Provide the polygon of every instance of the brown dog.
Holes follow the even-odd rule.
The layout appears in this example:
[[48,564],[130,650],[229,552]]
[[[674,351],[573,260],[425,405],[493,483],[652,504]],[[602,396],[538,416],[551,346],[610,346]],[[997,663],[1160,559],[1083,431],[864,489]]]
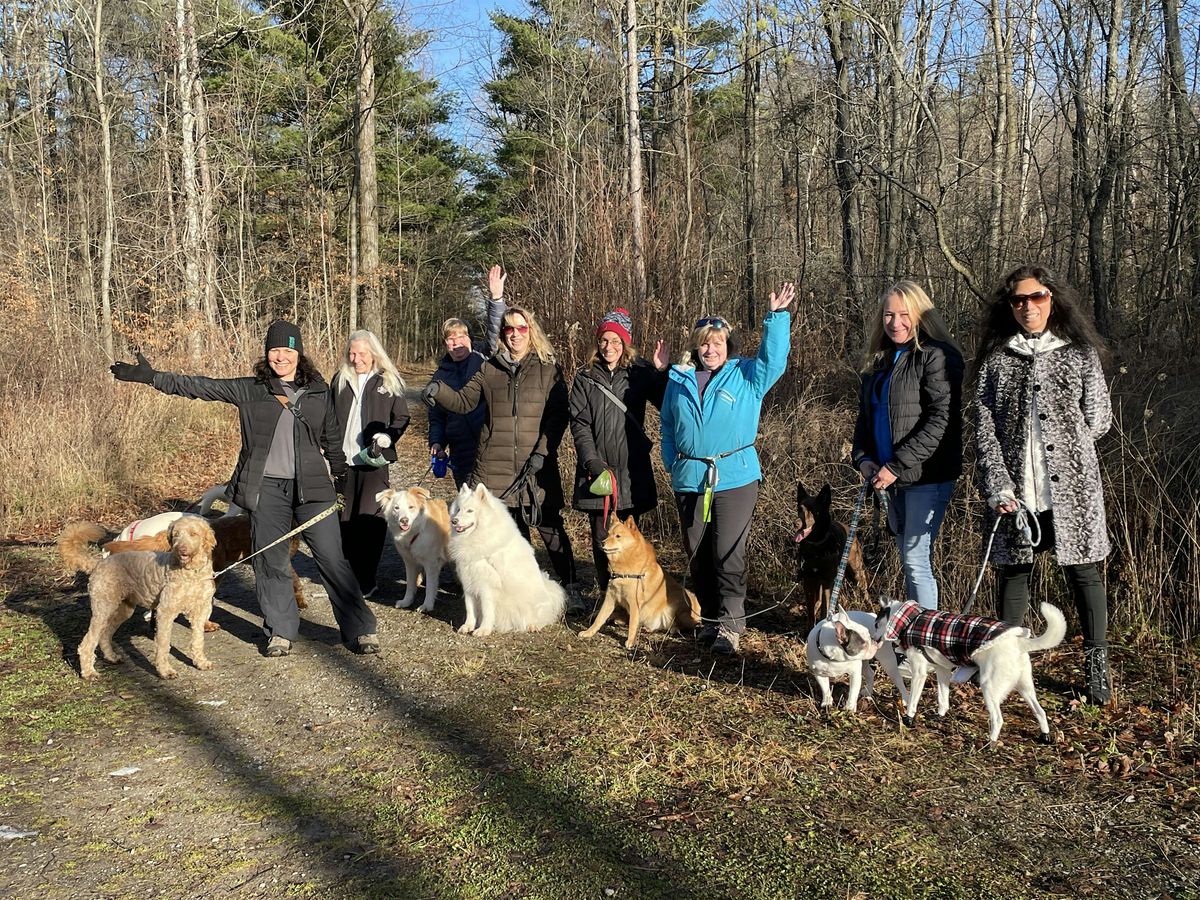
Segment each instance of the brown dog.
[[[848,532],[847,527],[834,520],[831,513],[831,488],[827,483],[817,496],[809,495],[803,484],[797,483],[797,517],[795,535],[797,566],[797,581],[802,585],[807,628],[811,628],[827,616],[834,581]],[[865,592],[867,587],[866,573],[861,547],[856,537],[849,554],[845,577]]]
[[641,533],[632,517],[621,522],[615,517],[602,546],[610,565],[610,579],[603,603],[591,627],[578,635],[585,639],[593,637],[619,606],[628,613],[628,636],[624,646],[633,650],[640,629],[650,632],[691,629],[699,626],[701,617],[699,604],[695,595],[684,588],[658,564],[653,546]]
[[[209,520],[217,541],[212,556],[214,570],[219,572],[245,558],[252,552],[250,518],[247,513]],[[166,531],[129,541],[110,541],[101,548],[111,554],[135,551],[166,551],[169,545]],[[301,580],[293,566],[291,572],[294,597],[299,609],[306,609],[307,605]],[[300,537],[295,535],[290,541],[289,558],[298,552]],[[211,621],[205,624],[205,631],[216,631],[221,627]]]
[[166,534],[170,550],[159,552],[144,551],[124,553],[103,558],[87,551],[87,545],[103,536],[104,530],[94,524],[80,523],[66,527],[58,543],[60,554],[70,569],[88,573],[91,614],[90,626],[79,647],[81,677],[89,680],[97,678],[94,656],[98,645],[107,661],[117,663],[124,661],[111,642],[116,629],[131,616],[137,605],[156,611],[155,668],[161,679],[173,678],[176,674],[170,664],[170,631],[178,614],[186,615],[192,628],[191,660],[198,669],[207,670],[213,666],[204,653],[204,625],[211,613],[214,588],[212,558],[215,539],[211,526],[199,516],[186,516],[171,524]]

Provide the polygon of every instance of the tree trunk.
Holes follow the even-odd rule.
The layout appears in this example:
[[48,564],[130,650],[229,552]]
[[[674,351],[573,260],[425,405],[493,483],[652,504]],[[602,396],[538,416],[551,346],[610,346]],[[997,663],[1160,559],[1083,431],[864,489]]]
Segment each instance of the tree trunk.
[[853,17],[850,9],[840,6],[825,5],[823,9],[823,19],[835,72],[835,151],[834,168],[839,198],[842,238],[842,261],[847,293],[856,302],[865,302],[861,271],[861,253],[859,245],[859,199],[857,193],[858,176],[854,147],[851,134],[852,101],[849,60],[848,56],[853,38]]
[[103,227],[101,245],[101,260],[99,284],[100,296],[100,334],[106,354],[113,359],[113,339],[111,297],[111,281],[114,234],[115,209],[110,119],[110,112],[105,92],[103,52],[104,48],[102,29],[104,0],[95,0],[92,27],[93,61],[93,88],[95,98],[100,141],[100,158],[104,197]]
[[198,327],[202,311],[200,240],[201,220],[195,139],[196,128],[194,102],[195,90],[193,82],[196,76],[192,66],[194,56],[189,50],[195,36],[191,29],[192,18],[189,0],[176,0],[175,15],[176,34],[177,96],[179,107],[181,137],[180,152],[181,178],[184,194],[184,229],[182,245],[184,258],[184,313],[189,326],[187,344],[192,363],[199,363],[201,350],[201,332]]
[[384,305],[379,276],[379,233],[377,212],[378,202],[376,151],[375,96],[375,78],[372,15],[374,8],[373,0],[358,0],[357,15],[356,173],[358,190],[357,230],[359,243],[358,262],[362,285],[361,309],[363,326],[384,339]]
[[644,240],[642,151],[638,93],[639,83],[639,71],[636,0],[626,0],[625,47],[625,81],[627,153],[630,206],[632,282],[635,315],[645,315],[646,279]]

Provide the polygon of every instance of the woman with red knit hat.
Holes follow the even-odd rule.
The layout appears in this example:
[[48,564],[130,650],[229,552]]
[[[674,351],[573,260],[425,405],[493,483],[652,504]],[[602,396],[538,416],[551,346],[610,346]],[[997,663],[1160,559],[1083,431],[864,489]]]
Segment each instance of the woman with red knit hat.
[[[598,588],[602,597],[608,585],[608,564],[602,546],[610,520],[605,514],[635,517],[656,507],[657,495],[650,454],[653,447],[643,428],[647,401],[660,409],[666,385],[669,356],[661,339],[656,342],[653,364],[638,355],[633,346],[631,317],[625,309],[618,308],[605,315],[596,328],[596,351],[593,359],[576,373],[570,396],[570,421],[577,457],[574,497],[574,508],[588,512]],[[611,493],[598,493],[605,485],[590,489],[605,472],[610,472]]]

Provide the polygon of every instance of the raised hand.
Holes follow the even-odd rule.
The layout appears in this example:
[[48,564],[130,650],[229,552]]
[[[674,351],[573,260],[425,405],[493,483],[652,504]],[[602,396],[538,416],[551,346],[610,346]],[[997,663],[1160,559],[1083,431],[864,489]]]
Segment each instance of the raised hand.
[[658,339],[656,342],[653,357],[653,363],[656,369],[661,371],[669,367],[670,363],[670,351],[664,340]]
[[769,307],[772,312],[779,311],[787,308],[791,303],[795,296],[795,292],[794,283],[785,281],[782,285],[778,294],[771,292],[769,300]]
[[494,299],[501,299],[504,295],[504,290],[507,277],[507,273],[503,273],[500,265],[496,264],[489,269],[487,279],[490,296]]
[[114,362],[110,367],[110,371],[117,380],[121,381],[151,384],[156,371],[141,353],[137,351],[136,356],[137,363]]

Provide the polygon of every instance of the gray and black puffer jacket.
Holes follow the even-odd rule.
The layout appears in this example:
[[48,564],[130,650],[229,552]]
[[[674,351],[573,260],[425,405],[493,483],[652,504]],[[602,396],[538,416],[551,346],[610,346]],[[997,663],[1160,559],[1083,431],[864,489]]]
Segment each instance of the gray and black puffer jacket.
[[[1033,499],[1024,496],[1027,447],[1033,433],[1032,413],[1036,407],[1053,515],[1056,559],[1062,566],[1102,561],[1110,551],[1099,462],[1095,442],[1110,429],[1112,417],[1111,399],[1098,355],[1094,349],[1063,342],[1046,352],[1031,353],[1011,343],[992,352],[982,363],[976,386],[975,404],[978,478],[985,499],[1009,492],[1026,503]],[[998,565],[1032,562],[1032,549],[1015,527],[1015,516],[1005,516],[996,536],[990,560]],[[990,534],[997,513],[989,507],[984,534]]]
[[[278,420],[285,411],[278,398],[286,395],[278,378],[260,381],[253,377],[218,379],[158,372],[151,383],[160,392],[189,398],[230,403],[238,407],[242,444],[229,489],[229,499],[249,512],[256,509],[266,462]],[[328,385],[321,379],[306,384],[296,406],[300,415],[294,429],[298,492],[300,502],[333,502],[336,497],[334,481],[344,482],[347,465],[342,446],[342,434]]]
[[[490,358],[461,390],[453,391],[443,384],[434,398],[439,405],[455,413],[466,413],[486,401],[487,415],[480,435],[475,464],[470,480],[471,484],[482,483],[498,497],[507,490],[534,453],[544,456],[544,464],[537,476],[537,485],[544,493],[541,503],[542,512],[563,509],[564,497],[556,454],[568,424],[568,393],[561,368],[554,362],[542,362],[531,350],[518,364],[503,348]],[[508,506],[516,506],[520,498],[515,494],[504,499]]]
[[[638,359],[632,365],[618,367],[611,372],[598,361],[582,368],[575,375],[570,395],[571,430],[577,455],[573,506],[578,510],[594,511],[603,510],[605,498],[591,494],[587,488],[604,469],[614,470],[617,480],[619,510],[631,510],[638,514],[654,509],[657,504],[657,493],[651,458],[652,444],[644,429],[646,403],[660,409],[667,382],[668,371],[659,372],[646,359]],[[600,384],[612,392],[627,408],[628,416],[600,388]]]
[[[955,481],[962,473],[962,385],[964,365],[961,353],[951,344],[922,337],[919,348],[914,347],[896,359],[894,353],[884,353],[876,368],[863,378],[860,391],[859,410],[855,428],[852,458],[856,469],[865,458],[886,463],[896,476],[895,488]],[[889,391],[889,419],[893,445],[893,460],[879,460],[875,445],[872,402],[873,389],[877,380],[886,377],[892,371]]]

